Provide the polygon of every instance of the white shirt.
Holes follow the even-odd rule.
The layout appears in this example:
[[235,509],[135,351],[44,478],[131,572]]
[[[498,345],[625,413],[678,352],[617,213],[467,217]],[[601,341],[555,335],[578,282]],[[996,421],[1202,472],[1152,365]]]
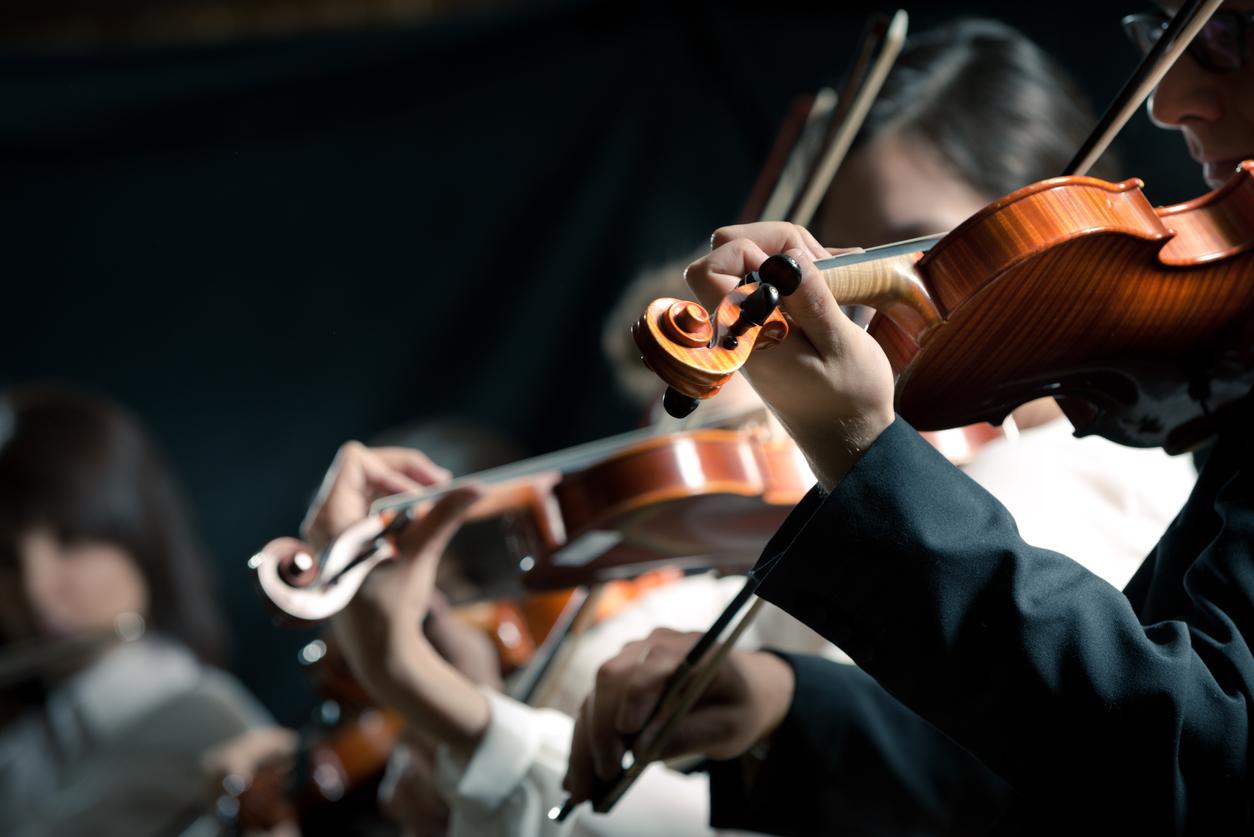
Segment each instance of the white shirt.
[[1068,556],[1122,590],[1187,500],[1197,476],[1189,456],[1169,456],[1158,448],[1129,448],[1096,436],[1074,439],[1069,423],[1061,418],[1022,432],[1017,440],[1001,438],[986,445],[964,471],[999,500],[1012,513],[1024,541]]
[[[531,708],[489,690],[491,718],[482,742],[467,763],[461,763],[442,749],[437,755],[437,781],[451,809],[449,837],[616,837],[620,835],[710,835],[708,781],[704,774],[685,775],[654,763],[608,815],[597,815],[582,805],[560,827],[546,815],[566,797],[560,786],[567,764],[575,711],[592,685],[597,668],[627,642],[644,637],[656,626],[703,632],[742,585],[742,579],[698,576],[652,591],[631,608],[592,629],[579,640],[553,702],[558,710]],[[1008,508],[1027,542],[1066,554],[1119,588],[1127,582],[1187,498],[1196,476],[1188,457],[1169,457],[1159,449],[1131,449],[1097,437],[1075,440],[1065,419],[1021,432],[1018,439],[992,441],[965,470]],[[739,643],[748,648],[766,646],[849,661],[842,653],[786,613],[768,604]]]

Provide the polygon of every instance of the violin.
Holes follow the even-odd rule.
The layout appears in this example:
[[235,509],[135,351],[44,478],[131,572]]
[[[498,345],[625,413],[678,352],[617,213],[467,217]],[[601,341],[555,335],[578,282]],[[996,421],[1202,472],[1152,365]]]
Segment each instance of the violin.
[[665,566],[691,569],[713,565],[743,571],[756,559],[757,551],[814,481],[796,444],[759,428],[742,431],[702,430],[660,434],[653,430],[637,431],[458,479],[428,492],[387,498],[376,503],[371,516],[345,531],[316,559],[292,540],[288,548],[264,550],[249,560],[259,589],[282,617],[307,624],[327,619],[345,606],[373,567],[395,555],[392,538],[425,504],[470,481],[490,488],[469,512],[472,519],[503,518],[522,573],[523,585],[534,590],[551,590],[630,577]]
[[[1247,394],[1254,379],[1248,318],[1254,297],[1254,162],[1246,161],[1223,187],[1189,202],[1155,209],[1144,196],[1138,178],[1115,184],[1083,176],[1054,178],[1019,190],[986,207],[949,233],[816,262],[835,298],[876,308],[869,330],[883,348],[896,373],[896,411],[921,430],[937,430],[983,421],[999,422],[1017,406],[1043,396],[1056,396],[1080,436],[1096,433],[1123,444],[1183,451],[1205,439],[1224,407]],[[714,395],[754,349],[776,344],[788,334],[788,322],[769,302],[797,288],[801,271],[788,257],[775,256],[720,304],[713,318],[696,315],[692,304],[669,298],[653,301],[633,331],[646,363],[670,385],[672,408],[682,395],[694,401]]]
[[320,700],[308,724],[301,730],[299,748],[294,758],[287,755],[260,763],[246,783],[231,775],[224,782],[224,796],[218,800],[217,809],[221,830],[228,833],[269,830],[286,823],[296,824],[326,814],[328,804],[341,802],[347,798],[362,799],[373,809],[374,791],[405,724],[399,714],[389,709],[377,707],[355,678],[334,641],[315,639],[302,648],[298,656],[317,688]]

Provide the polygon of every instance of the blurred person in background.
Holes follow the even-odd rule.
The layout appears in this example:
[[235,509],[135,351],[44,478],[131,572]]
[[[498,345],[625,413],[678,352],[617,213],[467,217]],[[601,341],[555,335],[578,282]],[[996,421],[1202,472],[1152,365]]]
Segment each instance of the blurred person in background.
[[203,780],[199,761],[210,747],[268,719],[266,713],[233,678],[212,666],[223,661],[222,633],[204,560],[175,480],[136,418],[112,402],[69,389],[19,388],[0,397],[0,637],[0,665],[6,676],[0,688],[0,833],[7,835],[164,835],[181,833],[204,816],[213,800]]

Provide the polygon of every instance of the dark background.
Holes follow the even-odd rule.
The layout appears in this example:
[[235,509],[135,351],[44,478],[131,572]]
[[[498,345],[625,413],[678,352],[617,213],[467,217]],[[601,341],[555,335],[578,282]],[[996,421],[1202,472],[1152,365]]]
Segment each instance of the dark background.
[[[0,235],[3,278],[0,385],[50,378],[87,385],[129,404],[150,424],[186,485],[210,551],[234,640],[236,670],[283,722],[294,723],[308,711],[308,690],[292,654],[306,636],[273,627],[251,588],[244,560],[270,537],[294,532],[314,488],[340,442],[436,415],[468,416],[537,453],[629,428],[639,415],[617,391],[598,348],[604,313],[636,271],[685,252],[738,212],[791,97],[841,73],[871,4],[580,2],[416,23],[241,38],[231,42],[56,48],[28,42],[6,45],[0,60]],[[1134,6],[1094,2],[926,4],[911,10],[914,32],[963,12],[991,14],[1018,26],[1062,60],[1103,107],[1136,61],[1117,24]],[[1159,204],[1193,196],[1203,189],[1178,137],[1154,130],[1142,114],[1119,142],[1128,174],[1144,177]]]

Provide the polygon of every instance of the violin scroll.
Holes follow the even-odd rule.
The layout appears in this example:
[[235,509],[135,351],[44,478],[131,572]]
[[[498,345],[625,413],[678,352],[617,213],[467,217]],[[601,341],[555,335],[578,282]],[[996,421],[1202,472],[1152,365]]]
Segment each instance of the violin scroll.
[[712,318],[696,303],[668,298],[654,300],[631,330],[645,364],[669,385],[663,404],[669,414],[681,419],[691,413],[700,401],[715,395],[746,360],[753,350],[769,348],[785,338],[789,330],[787,321],[778,309],[781,297],[792,294],[800,284],[800,266],[789,256],[777,255],[770,258],[755,272],[749,274],[720,304]]
[[[381,522],[380,516],[371,516],[351,527],[329,545],[324,555],[319,556],[304,542],[288,537],[275,539],[250,558],[248,563],[263,597],[282,619],[300,625],[312,624],[328,619],[346,606],[374,567],[396,554],[391,536],[393,528]],[[395,520],[409,520],[407,515],[397,515]]]

